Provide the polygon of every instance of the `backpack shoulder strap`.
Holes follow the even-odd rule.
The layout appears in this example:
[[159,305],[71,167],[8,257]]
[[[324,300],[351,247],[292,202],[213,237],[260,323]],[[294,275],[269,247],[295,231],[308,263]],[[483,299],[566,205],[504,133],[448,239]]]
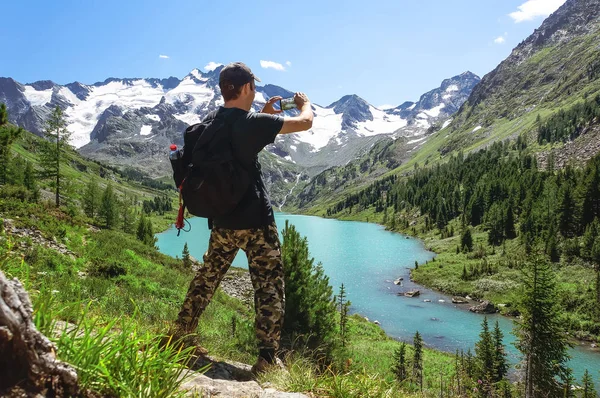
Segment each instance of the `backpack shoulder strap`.
[[[234,118],[228,117],[232,114],[232,110],[228,110],[228,111],[214,117],[213,119],[203,121],[205,128],[196,142],[192,153],[203,150],[202,147],[204,147],[204,152],[209,152],[213,147],[217,145],[219,140],[214,140],[218,133],[223,127],[232,127],[233,124],[238,121],[241,115]],[[229,128],[227,139],[231,142],[232,128]]]

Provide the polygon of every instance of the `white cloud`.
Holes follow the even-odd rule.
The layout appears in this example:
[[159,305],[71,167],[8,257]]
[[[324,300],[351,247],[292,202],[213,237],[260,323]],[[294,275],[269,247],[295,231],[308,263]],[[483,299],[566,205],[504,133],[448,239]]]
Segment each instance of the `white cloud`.
[[164,59],[169,59],[169,56],[165,55],[159,55],[159,58]]
[[286,61],[286,65],[289,67],[291,67],[292,64],[291,61]]
[[285,67],[281,64],[276,62],[270,61],[260,60],[260,63],[261,67],[266,69],[270,68],[281,71],[285,71]]
[[505,42],[505,38],[502,36],[500,36],[495,39],[494,38],[494,43],[499,44],[503,44]]
[[204,65],[204,70],[208,72],[214,71],[217,67],[221,66],[222,64],[211,61],[205,67]]
[[529,0],[519,6],[517,11],[510,13],[509,16],[517,23],[532,20],[537,17],[544,17],[548,16],[553,12],[557,10],[560,6],[564,4],[566,0]]

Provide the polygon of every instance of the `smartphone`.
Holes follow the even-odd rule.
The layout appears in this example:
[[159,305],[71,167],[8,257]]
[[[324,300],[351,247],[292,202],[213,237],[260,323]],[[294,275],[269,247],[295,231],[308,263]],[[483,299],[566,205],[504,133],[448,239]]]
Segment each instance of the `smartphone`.
[[279,106],[282,111],[298,108],[295,102],[293,97],[289,97],[291,98],[286,98],[279,100]]

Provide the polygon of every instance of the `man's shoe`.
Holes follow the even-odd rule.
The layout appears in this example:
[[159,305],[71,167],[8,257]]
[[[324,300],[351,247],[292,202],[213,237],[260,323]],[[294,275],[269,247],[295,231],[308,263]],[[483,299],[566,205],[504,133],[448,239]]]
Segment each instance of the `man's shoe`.
[[275,357],[275,361],[271,362],[262,357],[258,357],[257,362],[251,367],[251,372],[254,376],[258,376],[258,375],[267,371],[271,371],[276,370],[282,371],[288,373],[288,372],[280,358]]
[[175,350],[184,350],[191,347],[191,355],[197,357],[204,357],[209,353],[205,348],[201,346],[197,335],[193,334],[186,334],[179,330],[175,330],[177,331],[167,333],[167,335],[163,336],[160,343],[160,347],[170,347]]

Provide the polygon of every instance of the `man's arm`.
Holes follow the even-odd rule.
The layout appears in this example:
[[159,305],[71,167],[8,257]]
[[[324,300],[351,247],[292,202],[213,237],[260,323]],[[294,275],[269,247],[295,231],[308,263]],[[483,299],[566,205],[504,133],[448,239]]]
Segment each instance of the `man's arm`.
[[313,120],[313,113],[310,101],[304,93],[295,93],[294,100],[298,108],[301,112],[299,116],[291,117],[284,117],[284,122],[279,134],[286,134],[309,130],[312,126]]

